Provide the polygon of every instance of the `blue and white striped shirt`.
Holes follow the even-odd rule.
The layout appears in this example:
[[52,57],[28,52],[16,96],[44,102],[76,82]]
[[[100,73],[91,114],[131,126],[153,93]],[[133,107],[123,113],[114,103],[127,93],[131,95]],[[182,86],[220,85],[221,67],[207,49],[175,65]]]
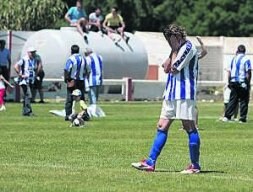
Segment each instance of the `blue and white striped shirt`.
[[164,93],[164,99],[167,100],[185,100],[187,99],[194,100],[196,99],[196,95],[198,70],[198,59],[197,50],[195,46],[190,41],[186,41],[186,42],[179,50],[175,60],[172,65],[172,66],[176,68],[179,72],[175,74],[169,73],[168,74],[167,82],[166,85]]
[[229,70],[231,73],[231,82],[245,82],[246,76],[248,71],[251,70],[251,62],[249,58],[244,54],[240,53],[241,54],[238,54],[232,59]]
[[84,80],[84,75],[86,74],[87,70],[87,66],[85,58],[80,54],[72,54],[68,59],[65,66],[64,70],[70,73],[70,77],[71,79],[80,80]]
[[35,77],[35,71],[37,68],[36,62],[34,58],[30,59],[28,55],[25,56],[17,62],[17,65],[19,65],[21,69],[20,71],[20,75],[25,75],[26,82],[29,83],[29,82],[34,83]]
[[86,57],[87,64],[88,64],[91,71],[90,72],[89,79],[88,77],[89,86],[95,86],[102,85],[103,61],[102,56],[95,53],[93,53]]

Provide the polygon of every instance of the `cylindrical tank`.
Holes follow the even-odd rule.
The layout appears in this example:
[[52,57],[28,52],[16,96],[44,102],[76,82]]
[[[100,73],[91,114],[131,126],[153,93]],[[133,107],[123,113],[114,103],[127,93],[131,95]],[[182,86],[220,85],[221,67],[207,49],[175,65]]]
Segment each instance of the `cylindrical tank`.
[[[96,52],[102,55],[104,63],[104,79],[120,79],[123,77],[131,77],[137,79],[144,79],[145,77],[148,65],[148,59],[146,50],[142,42],[136,37],[133,34],[126,32],[126,35],[130,37],[128,44],[122,39],[118,42],[117,46],[107,35],[95,32],[90,32],[87,34],[88,42],[85,42],[82,36],[77,32],[75,28],[69,27],[65,27],[58,30],[51,30],[47,29],[39,31],[30,36],[24,45],[21,55],[25,55],[28,47],[32,46],[36,48],[38,53],[41,57],[46,75],[46,78],[61,78],[63,75],[63,69],[67,59],[71,54],[70,50],[72,45],[75,44],[79,45],[80,49],[80,53],[84,53],[85,48],[90,47]],[[121,36],[116,35],[118,39]]]

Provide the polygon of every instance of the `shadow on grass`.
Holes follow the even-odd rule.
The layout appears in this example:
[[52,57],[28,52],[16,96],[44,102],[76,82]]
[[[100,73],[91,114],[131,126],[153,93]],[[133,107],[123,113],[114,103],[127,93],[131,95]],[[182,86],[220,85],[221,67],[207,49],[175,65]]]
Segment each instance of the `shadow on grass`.
[[[208,170],[204,171],[206,170],[202,171],[199,173],[197,174],[204,174],[217,173],[221,173],[222,174],[226,172],[222,171]],[[172,170],[160,169],[156,169],[155,172],[162,172],[175,173],[179,173],[183,170],[178,171],[176,170]]]

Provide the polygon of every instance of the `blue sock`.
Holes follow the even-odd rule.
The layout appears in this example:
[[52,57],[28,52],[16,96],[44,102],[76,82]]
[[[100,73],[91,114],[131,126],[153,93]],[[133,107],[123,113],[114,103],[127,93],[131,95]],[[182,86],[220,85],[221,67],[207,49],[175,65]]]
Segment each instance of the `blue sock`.
[[197,130],[193,130],[195,131],[188,132],[189,140],[189,150],[191,162],[193,165],[199,168],[200,168],[199,165],[200,148],[200,138]]
[[167,131],[159,130],[158,128],[157,132],[156,137],[155,137],[153,145],[150,151],[149,158],[147,160],[147,164],[152,166],[155,165],[157,159],[166,142],[167,138]]

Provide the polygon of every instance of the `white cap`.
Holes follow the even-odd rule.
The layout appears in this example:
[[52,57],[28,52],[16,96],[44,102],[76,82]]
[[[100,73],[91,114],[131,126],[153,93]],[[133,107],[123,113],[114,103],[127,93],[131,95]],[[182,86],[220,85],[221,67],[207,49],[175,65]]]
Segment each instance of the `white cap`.
[[27,52],[36,52],[36,49],[33,47],[29,47],[27,50]]
[[73,96],[81,96],[82,93],[81,92],[79,89],[75,89],[72,93]]
[[88,47],[86,48],[85,49],[85,53],[92,53],[93,52],[92,48]]

